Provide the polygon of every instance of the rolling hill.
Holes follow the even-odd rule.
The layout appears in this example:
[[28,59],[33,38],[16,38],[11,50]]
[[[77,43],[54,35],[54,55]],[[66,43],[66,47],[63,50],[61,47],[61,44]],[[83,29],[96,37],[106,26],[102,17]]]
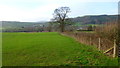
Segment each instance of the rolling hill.
[[48,24],[44,22],[45,23],[41,22],[25,22],[11,21],[1,21],[2,23],[2,29],[3,31],[7,31],[16,29],[17,30],[25,28],[30,28],[44,26],[42,25],[46,26]]
[[[107,22],[113,22],[117,21],[117,17],[119,16],[115,15],[89,15],[81,17],[69,18],[71,22],[75,22],[74,23],[73,25],[77,26],[76,25],[81,27],[82,26],[91,25],[95,24],[93,25],[99,25],[103,24]],[[0,30],[6,31],[17,30],[18,31],[19,30],[20,31],[25,29],[30,30],[34,29],[32,28],[40,27],[47,27],[48,26],[48,22],[25,22],[13,21],[0,21],[1,22],[2,22],[2,28],[0,28]],[[38,29],[40,30],[41,28]]]
[[83,25],[88,24],[103,24],[107,22],[113,22],[117,20],[117,15],[88,15],[90,16],[86,16],[80,17],[71,18],[69,19],[73,22],[77,22],[75,23]]

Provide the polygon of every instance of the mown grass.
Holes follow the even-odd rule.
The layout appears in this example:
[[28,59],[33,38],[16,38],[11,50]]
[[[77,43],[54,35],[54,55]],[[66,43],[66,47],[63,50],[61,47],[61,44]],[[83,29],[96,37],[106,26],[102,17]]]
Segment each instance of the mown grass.
[[95,48],[91,46],[89,46],[82,44],[79,43],[73,39],[65,36],[60,35],[59,33],[53,32],[46,32],[42,33],[3,33],[3,39],[2,37],[3,43],[3,56],[2,54],[3,60],[3,66],[116,66],[118,65],[118,61],[117,58],[109,58],[109,57],[104,55]]

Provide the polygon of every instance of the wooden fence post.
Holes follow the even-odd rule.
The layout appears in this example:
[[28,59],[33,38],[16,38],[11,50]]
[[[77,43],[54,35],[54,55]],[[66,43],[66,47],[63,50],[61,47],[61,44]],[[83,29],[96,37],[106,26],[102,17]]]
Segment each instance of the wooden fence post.
[[90,38],[90,46],[91,44],[91,36]]
[[116,39],[114,39],[114,46],[113,57],[116,57],[116,47],[117,49],[116,44]]
[[101,40],[99,36],[99,43],[98,48],[100,52],[101,46]]

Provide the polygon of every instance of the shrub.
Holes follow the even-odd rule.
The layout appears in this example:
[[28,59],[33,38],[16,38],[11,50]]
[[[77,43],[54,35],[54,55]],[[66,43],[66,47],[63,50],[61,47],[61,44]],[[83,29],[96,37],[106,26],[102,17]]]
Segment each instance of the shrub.
[[119,36],[118,32],[119,34],[120,31],[118,27],[118,23],[116,22],[114,23],[106,23],[105,25],[97,27],[95,31],[96,31],[97,34],[101,37],[103,37],[109,39],[111,41],[113,41],[115,39],[118,41],[115,43],[118,43]]

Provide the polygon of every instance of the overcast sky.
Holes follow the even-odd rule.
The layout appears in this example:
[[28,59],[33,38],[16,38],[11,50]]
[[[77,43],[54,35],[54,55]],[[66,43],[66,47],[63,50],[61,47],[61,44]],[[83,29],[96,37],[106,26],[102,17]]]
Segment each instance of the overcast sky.
[[109,15],[118,14],[118,1],[120,0],[0,0],[0,21],[22,21],[29,22],[44,21],[48,21],[53,17],[52,13],[53,15],[54,9],[55,9],[62,6],[64,7],[65,6],[70,7],[71,11],[71,14],[70,12],[69,17],[74,17],[88,15],[98,15],[107,14]]

